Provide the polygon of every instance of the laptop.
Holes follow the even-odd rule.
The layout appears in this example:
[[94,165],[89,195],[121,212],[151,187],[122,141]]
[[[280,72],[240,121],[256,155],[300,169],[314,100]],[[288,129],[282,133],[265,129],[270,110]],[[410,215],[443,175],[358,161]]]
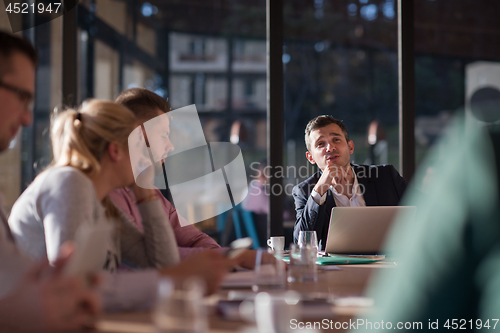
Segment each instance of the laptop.
[[409,223],[413,223],[416,211],[416,206],[376,206],[374,207],[334,207],[331,214],[328,234],[325,249],[325,253],[348,254],[378,254],[381,252],[385,237],[393,222],[399,214],[406,214]]

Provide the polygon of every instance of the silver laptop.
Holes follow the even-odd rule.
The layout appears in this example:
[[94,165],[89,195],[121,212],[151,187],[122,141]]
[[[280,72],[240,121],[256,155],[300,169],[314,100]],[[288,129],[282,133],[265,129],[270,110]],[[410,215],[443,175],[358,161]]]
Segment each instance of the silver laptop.
[[328,234],[325,249],[325,253],[354,254],[376,254],[381,252],[385,237],[393,222],[399,214],[405,214],[408,223],[412,223],[414,219],[416,211],[416,206],[378,206],[374,207],[334,207],[331,214]]

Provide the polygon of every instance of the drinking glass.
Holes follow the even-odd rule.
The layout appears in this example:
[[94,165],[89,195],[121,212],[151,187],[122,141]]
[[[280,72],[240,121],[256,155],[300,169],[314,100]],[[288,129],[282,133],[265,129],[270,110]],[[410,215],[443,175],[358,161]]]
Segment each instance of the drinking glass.
[[[255,280],[252,288],[254,292],[259,291],[271,289],[281,289],[285,287],[286,274],[285,271],[285,264],[282,259],[282,255],[281,251],[274,251],[270,249],[267,250],[263,249],[258,249],[256,253],[255,272]],[[274,255],[276,259],[276,261],[272,263],[266,263],[264,264],[262,260],[263,256],[266,252],[270,253]]]
[[254,304],[255,310],[254,309],[257,328],[259,333],[280,333],[291,332],[290,327],[291,320],[299,318],[300,312],[300,296],[297,292],[291,291],[287,291],[287,292],[271,295],[265,292],[261,292],[256,295]]
[[203,333],[208,331],[208,323],[206,310],[203,303],[204,287],[203,283],[200,279],[192,278],[181,280],[173,280],[165,278],[160,281],[158,291],[158,301],[153,315],[156,328],[156,332],[161,333],[165,332],[174,333]]
[[316,231],[300,231],[298,241],[298,245],[301,246],[308,244],[316,248],[316,253],[318,250],[318,241]]
[[288,272],[287,281],[291,283],[296,282],[317,282],[317,267],[316,263],[317,253],[317,248],[309,244],[302,245],[300,247],[295,244],[291,244],[290,249],[290,264],[288,268]]

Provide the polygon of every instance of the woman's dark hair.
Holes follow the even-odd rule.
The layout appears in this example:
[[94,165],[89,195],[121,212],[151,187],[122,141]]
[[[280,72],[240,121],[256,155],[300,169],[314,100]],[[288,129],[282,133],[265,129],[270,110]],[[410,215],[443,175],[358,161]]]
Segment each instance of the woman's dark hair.
[[124,106],[131,110],[139,120],[148,120],[157,116],[157,111],[158,109],[166,113],[172,110],[167,100],[161,97],[155,93],[143,88],[133,88],[123,91],[115,100],[115,102]]

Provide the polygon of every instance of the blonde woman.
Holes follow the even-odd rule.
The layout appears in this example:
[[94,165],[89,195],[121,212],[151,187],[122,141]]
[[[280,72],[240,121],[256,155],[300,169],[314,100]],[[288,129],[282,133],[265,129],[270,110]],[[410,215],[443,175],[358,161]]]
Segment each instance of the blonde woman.
[[[128,136],[138,124],[133,113],[123,106],[110,102],[94,100],[84,104],[79,111],[69,110],[61,113],[55,118],[51,131],[51,137],[53,149],[53,165],[37,177],[16,202],[8,222],[20,250],[33,259],[47,258],[52,262],[56,259],[59,248],[65,241],[74,239],[77,228],[83,224],[112,223],[114,232],[104,261],[104,270],[115,271],[123,260],[139,268],[157,268],[174,265],[180,260],[175,238],[170,224],[163,222],[165,216],[161,204],[153,190],[147,190],[135,186],[127,143]],[[134,192],[144,222],[144,232],[139,231],[111,202],[107,196],[112,190],[129,185]]]

